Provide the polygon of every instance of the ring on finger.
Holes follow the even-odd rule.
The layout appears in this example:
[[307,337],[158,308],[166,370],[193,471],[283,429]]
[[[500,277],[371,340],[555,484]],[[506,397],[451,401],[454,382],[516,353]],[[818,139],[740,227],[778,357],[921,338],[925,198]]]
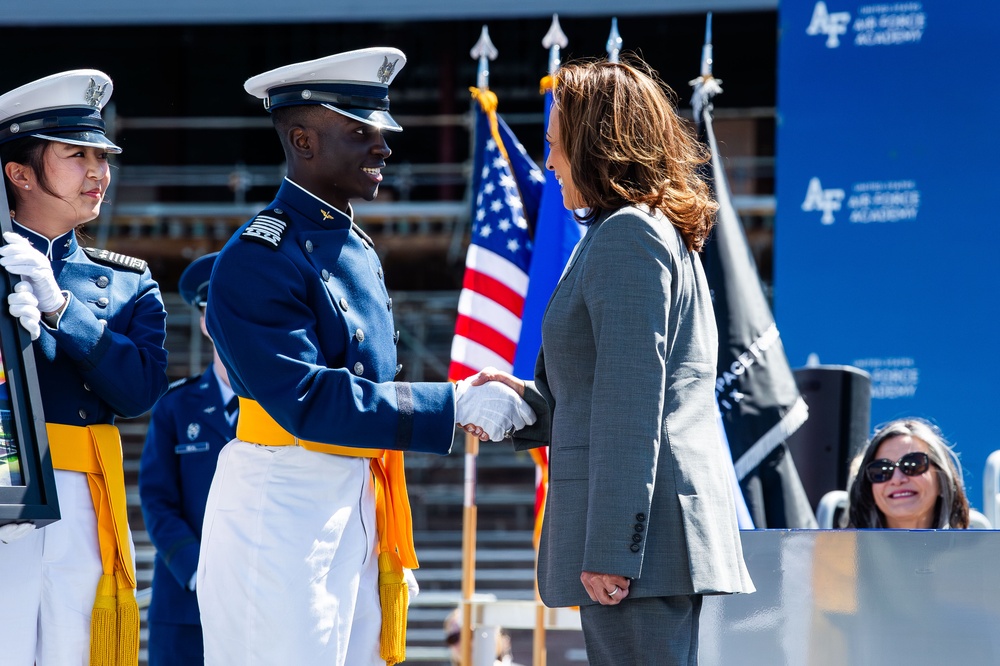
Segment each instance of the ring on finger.
[[608,597],[613,597],[620,592],[620,587],[616,585],[614,590],[608,593]]

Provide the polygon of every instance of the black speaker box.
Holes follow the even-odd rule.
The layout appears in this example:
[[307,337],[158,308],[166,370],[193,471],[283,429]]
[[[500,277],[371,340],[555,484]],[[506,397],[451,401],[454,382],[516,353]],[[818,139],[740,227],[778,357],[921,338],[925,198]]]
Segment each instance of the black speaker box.
[[804,488],[814,510],[825,493],[831,490],[847,490],[850,463],[863,449],[870,431],[871,381],[869,373],[855,367],[839,365],[821,365],[794,369],[793,374],[799,390],[809,409],[808,420],[786,441]]

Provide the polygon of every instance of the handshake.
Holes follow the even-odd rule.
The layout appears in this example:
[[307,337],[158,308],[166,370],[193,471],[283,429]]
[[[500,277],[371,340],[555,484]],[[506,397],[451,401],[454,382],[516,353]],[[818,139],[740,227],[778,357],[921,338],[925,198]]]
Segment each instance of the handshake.
[[513,432],[536,422],[536,414],[522,397],[523,385],[517,378],[487,367],[478,374],[455,383],[456,424],[482,441],[500,441],[511,436]]

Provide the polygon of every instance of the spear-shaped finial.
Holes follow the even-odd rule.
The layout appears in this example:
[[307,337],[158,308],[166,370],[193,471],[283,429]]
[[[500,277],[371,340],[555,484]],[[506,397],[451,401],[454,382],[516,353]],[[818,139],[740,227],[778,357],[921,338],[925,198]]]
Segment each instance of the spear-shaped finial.
[[563,32],[559,23],[557,14],[553,14],[552,22],[548,31],[542,41],[542,46],[549,49],[548,74],[554,74],[561,64],[561,57],[560,50],[568,45],[568,39]]
[[491,41],[488,32],[488,27],[484,25],[479,39],[470,51],[470,56],[475,59],[478,59],[477,86],[482,89],[488,89],[489,85],[489,60],[494,60],[498,55],[498,51]]
[[619,56],[622,44],[622,39],[618,31],[617,23],[617,19],[615,16],[612,20],[612,26],[606,46],[606,50],[608,54],[608,58],[609,62],[619,62]]
[[700,73],[699,77],[688,82],[694,89],[691,101],[695,123],[701,123],[703,110],[711,105],[711,101],[714,96],[722,92],[721,80],[714,78],[712,71],[713,60],[712,53],[712,37],[711,32],[712,12],[707,13],[706,25],[705,42],[703,47]]

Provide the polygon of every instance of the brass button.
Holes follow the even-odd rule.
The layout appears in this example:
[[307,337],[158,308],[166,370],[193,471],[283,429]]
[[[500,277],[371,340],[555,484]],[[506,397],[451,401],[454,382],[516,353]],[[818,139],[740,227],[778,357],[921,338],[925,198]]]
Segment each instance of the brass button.
[[359,342],[363,342],[365,338],[365,335],[362,329],[358,328],[355,333],[355,336],[358,341]]
[[360,362],[356,362],[354,366],[354,373],[359,376],[363,375],[364,369],[364,365]]
[[99,288],[103,288],[107,287],[110,281],[107,277],[102,275],[96,280],[96,284]]
[[348,303],[346,299],[342,297],[339,302],[340,307],[343,311],[347,311],[348,309]]

